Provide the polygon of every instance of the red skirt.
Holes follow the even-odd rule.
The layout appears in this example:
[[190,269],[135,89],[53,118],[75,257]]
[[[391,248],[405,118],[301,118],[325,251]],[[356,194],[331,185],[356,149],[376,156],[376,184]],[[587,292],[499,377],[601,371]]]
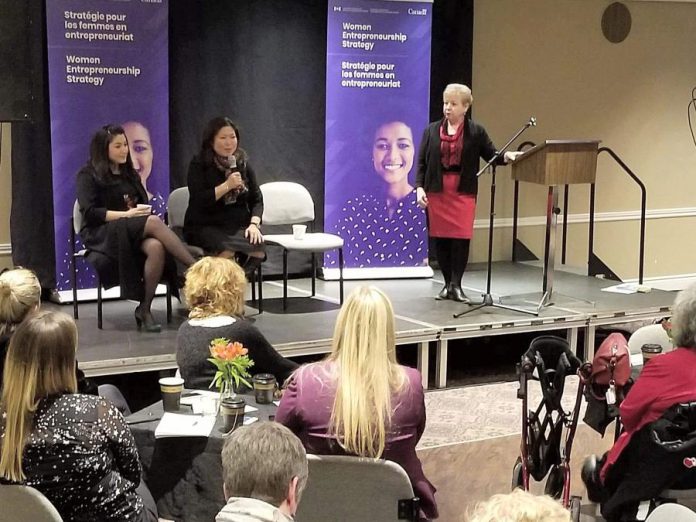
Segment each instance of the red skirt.
[[472,239],[476,205],[476,195],[457,193],[460,178],[459,174],[445,174],[443,176],[443,192],[427,192],[428,205],[429,237],[465,239]]

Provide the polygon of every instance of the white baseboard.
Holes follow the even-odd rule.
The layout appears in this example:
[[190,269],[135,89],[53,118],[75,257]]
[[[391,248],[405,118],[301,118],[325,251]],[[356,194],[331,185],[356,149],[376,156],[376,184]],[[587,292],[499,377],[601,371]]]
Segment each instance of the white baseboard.
[[[428,266],[420,267],[403,267],[381,268],[345,268],[343,271],[344,280],[384,279],[411,278],[428,278],[433,276],[433,270]],[[320,271],[322,279],[335,281],[339,279],[339,268],[322,268]]]

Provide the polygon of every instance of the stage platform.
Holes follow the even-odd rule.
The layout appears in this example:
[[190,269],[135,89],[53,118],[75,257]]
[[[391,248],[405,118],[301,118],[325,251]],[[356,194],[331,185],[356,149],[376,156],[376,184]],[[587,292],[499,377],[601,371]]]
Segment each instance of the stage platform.
[[[381,288],[392,300],[397,318],[397,345],[414,345],[418,353],[418,366],[423,375],[424,386],[428,386],[429,348],[435,348],[435,387],[446,387],[449,341],[459,339],[530,332],[565,330],[572,347],[576,350],[579,331],[585,331],[585,354],[594,352],[594,332],[598,326],[654,319],[669,315],[676,293],[654,290],[648,293],[626,295],[603,292],[613,282],[570,273],[556,270],[554,293],[558,304],[544,308],[537,316],[495,307],[487,307],[454,319],[453,314],[466,310],[469,306],[450,301],[437,301],[433,299],[443,284],[438,273],[431,279],[396,280],[345,281],[346,296],[357,285],[368,283]],[[176,368],[175,353],[177,328],[186,317],[185,306],[174,304],[174,320],[159,334],[140,333],[136,330],[133,315],[134,304],[126,301],[109,301],[104,304],[104,330],[96,328],[96,303],[80,304],[78,361],[87,375],[96,376]],[[329,352],[338,307],[338,282],[317,281],[317,296],[310,298],[310,278],[290,280],[288,310],[283,314],[281,305],[282,281],[264,282],[264,313],[260,314],[251,306],[247,306],[247,314],[281,354],[289,357]],[[495,299],[504,295],[527,295],[541,290],[541,268],[519,263],[499,262],[493,264],[492,293]],[[464,275],[463,285],[468,296],[477,300],[485,288],[486,277],[485,265],[472,265]],[[156,318],[164,322],[165,301],[158,297],[153,308]],[[60,309],[72,314],[70,306],[62,305]]]

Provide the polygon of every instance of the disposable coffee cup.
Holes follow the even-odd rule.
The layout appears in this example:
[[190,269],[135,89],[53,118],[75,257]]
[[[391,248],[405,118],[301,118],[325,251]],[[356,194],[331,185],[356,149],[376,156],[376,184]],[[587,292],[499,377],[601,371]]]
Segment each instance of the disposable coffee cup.
[[224,432],[230,432],[243,424],[244,417],[245,403],[244,399],[240,397],[235,397],[233,398],[226,398],[222,400],[220,407],[220,411],[224,421]]
[[276,386],[276,378],[271,374],[263,373],[254,375],[253,382],[256,404],[271,404],[273,400]]
[[137,209],[151,211],[152,207],[152,205],[146,204],[138,204],[137,207]]
[[164,412],[172,412],[179,411],[181,395],[184,385],[184,379],[177,377],[166,377],[159,380],[163,403]]
[[294,239],[299,240],[305,239],[304,238],[306,233],[307,227],[306,225],[293,225],[293,233]]
[[662,346],[658,344],[644,344],[641,348],[643,359],[643,364],[645,364],[654,357],[662,353]]

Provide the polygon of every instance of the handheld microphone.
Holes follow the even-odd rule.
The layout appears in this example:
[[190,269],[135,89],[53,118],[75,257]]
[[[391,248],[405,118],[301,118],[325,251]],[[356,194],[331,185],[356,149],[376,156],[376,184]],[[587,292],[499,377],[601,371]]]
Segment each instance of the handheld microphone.
[[228,159],[229,167],[230,171],[234,171],[236,169],[237,165],[236,157],[232,154],[231,153],[228,157]]

